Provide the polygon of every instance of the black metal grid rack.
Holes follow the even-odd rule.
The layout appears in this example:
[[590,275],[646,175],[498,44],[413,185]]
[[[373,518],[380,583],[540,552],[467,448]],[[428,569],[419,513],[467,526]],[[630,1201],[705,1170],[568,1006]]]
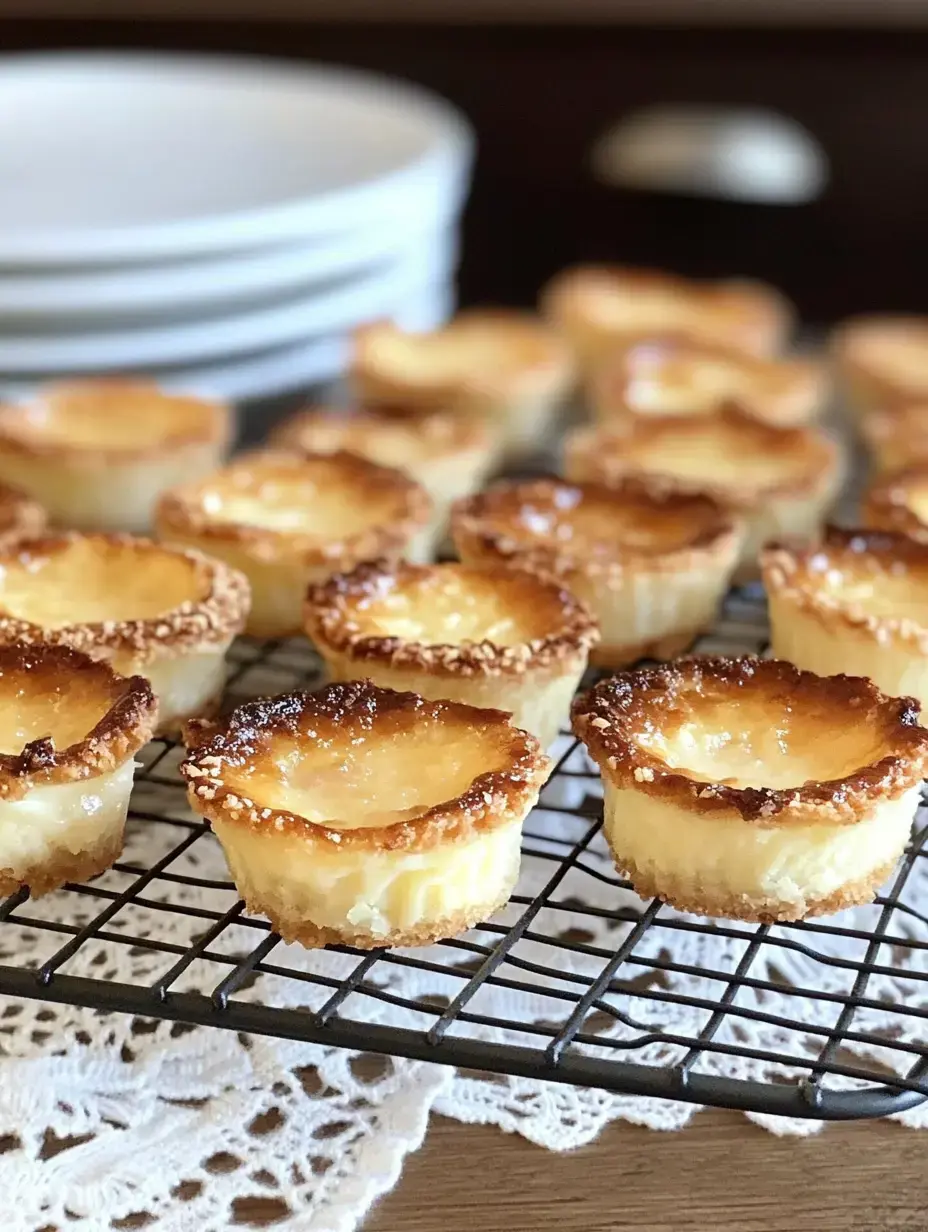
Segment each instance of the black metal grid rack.
[[[50,916],[22,890],[0,905],[0,993],[438,1062],[473,1069],[784,1115],[842,1119],[900,1112],[928,1098],[928,917],[903,899],[905,884],[928,839],[928,824],[919,825],[888,893],[873,905],[866,930],[825,919],[772,928],[694,919],[619,893],[630,888],[594,850],[601,823],[600,801],[589,794],[574,804],[547,806],[562,822],[557,838],[526,821],[523,850],[551,872],[538,895],[516,895],[506,917],[424,952],[383,950],[366,953],[334,946],[342,961],[338,975],[278,959],[290,951],[261,919],[248,917],[230,881],[198,874],[196,852],[215,845],[207,827],[185,810],[177,745],[157,740],[138,776],[128,833],[158,826],[166,835],[162,854],[144,865],[132,859],[132,844],[112,872],[88,885],[70,885],[60,892],[74,901],[74,914]],[[231,698],[313,685],[319,665],[307,644],[245,642],[232,648]],[[673,938],[685,932],[731,937],[733,958],[725,969],[698,971],[710,996],[690,997],[673,982],[688,969],[674,957]],[[702,642],[704,650],[760,651],[767,636],[760,597],[736,591],[729,597],[717,635]],[[91,975],[68,971],[76,956],[87,947],[133,947],[151,953],[154,979],[131,984],[107,978],[104,961]],[[518,1021],[480,1012],[481,990],[508,989],[544,996],[559,1010],[550,1020]],[[921,950],[927,959],[923,969],[907,962],[904,978],[913,995],[895,1005],[893,1029],[871,1029],[869,1011],[887,1012],[886,1000],[869,995],[873,981]],[[401,967],[436,975],[451,989],[443,998],[398,996],[382,976]],[[758,956],[787,952],[801,955],[811,974],[805,987],[794,987],[775,977],[775,962],[757,976]],[[609,947],[556,924],[567,913],[614,925],[617,939]],[[587,906],[578,893],[563,897],[567,875],[615,888],[615,906]],[[700,1018],[690,1034],[666,1032],[647,1017],[685,1002]],[[725,1054],[764,1065],[764,1079],[717,1074],[700,1062]],[[764,991],[803,1003],[801,1022],[763,1009]],[[11,925],[46,943],[14,956],[1,944]],[[736,1026],[750,1020],[775,1032],[776,1046],[757,1048]],[[818,965],[841,970],[841,990],[815,988]],[[583,776],[570,765],[577,746],[567,744],[553,782]],[[216,891],[215,910],[189,904],[185,888]],[[185,943],[158,933],[158,919],[190,925]],[[410,1025],[384,1024],[377,1009],[386,1005],[405,1011]],[[836,957],[825,944],[840,936],[854,946],[852,957]],[[145,932],[132,930],[132,908],[146,910]],[[299,989],[296,998],[274,999],[281,982]],[[595,974],[570,969],[577,955],[594,965]],[[642,1062],[643,1050],[659,1045],[661,1061]],[[658,935],[665,941],[642,958],[643,942]],[[738,1003],[746,988],[756,994],[753,1009]],[[625,1027],[620,1038],[601,1028],[619,1022]],[[160,802],[154,810],[145,805],[153,791]],[[891,1070],[879,1057],[898,1058]]]

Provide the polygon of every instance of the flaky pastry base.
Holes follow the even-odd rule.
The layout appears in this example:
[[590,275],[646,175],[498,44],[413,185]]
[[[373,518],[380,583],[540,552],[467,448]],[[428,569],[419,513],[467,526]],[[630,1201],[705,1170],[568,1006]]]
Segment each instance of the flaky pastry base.
[[393,944],[424,945],[473,924],[508,899],[518,877],[521,822],[535,802],[550,765],[533,737],[513,727],[505,714],[378,688],[369,682],[336,683],[314,694],[293,694],[246,704],[222,724],[192,724],[187,734],[188,756],[182,767],[193,809],[208,818],[224,849],[236,886],[252,911],[265,915],[285,939],[311,946],[335,942],[368,948]]
[[889,696],[914,696],[925,711],[928,706],[928,546],[893,532],[828,529],[821,543],[806,547],[771,545],[762,554],[762,574],[767,592],[771,629],[772,654],[824,675],[842,672],[868,677]]
[[570,704],[598,637],[597,625],[586,608],[559,584],[530,571],[493,564],[488,567],[451,564],[420,566],[380,562],[362,565],[309,590],[306,606],[306,632],[325,660],[331,680],[371,679],[377,686],[509,712],[515,725],[533,734],[544,749],[551,745],[568,717]]
[[682,334],[698,342],[731,347],[758,356],[776,355],[782,348],[793,323],[794,311],[780,293],[765,284],[740,280],[702,283],[659,271],[620,266],[594,265],[569,268],[556,275],[543,289],[540,300],[542,314],[562,332],[572,345],[583,370],[588,373],[615,347],[633,339],[668,333]]
[[15,642],[69,646],[109,663],[123,675],[142,675],[148,679],[159,700],[158,733],[174,732],[186,719],[211,711],[225,681],[225,655],[233,639],[244,627],[249,601],[248,580],[223,563],[193,552],[123,535],[74,534],[26,540],[0,553],[0,645]]
[[154,505],[161,492],[174,485],[194,480],[213,470],[225,455],[231,434],[231,414],[224,404],[168,394],[152,383],[97,379],[50,386],[31,404],[0,406],[0,482],[10,482],[40,502],[56,525],[84,530],[146,532],[151,529]]
[[69,880],[86,880],[109,868],[120,853],[134,771],[134,755],[151,736],[156,714],[156,702],[149,684],[142,677],[122,678],[109,667],[65,646],[11,644],[0,647],[0,742],[6,751],[0,755],[0,894],[7,895],[27,885],[33,897],[53,891]]
[[404,413],[442,411],[484,419],[496,436],[499,453],[510,460],[537,449],[548,436],[559,407],[574,382],[574,367],[568,347],[545,323],[529,314],[506,310],[472,309],[460,313],[447,325],[431,333],[409,334],[390,322],[378,322],[361,327],[355,334],[350,376],[360,404],[384,409],[399,408]]
[[521,483],[502,483],[457,505],[452,515],[452,534],[461,560],[487,568],[516,564],[554,576],[588,607],[600,626],[601,642],[591,650],[591,663],[615,668],[645,657],[666,657],[681,652],[712,625],[738,559],[742,530],[737,520],[710,498],[682,493],[669,486],[629,479],[613,487],[543,479]]
[[270,450],[244,455],[203,482],[173,490],[160,499],[156,515],[157,536],[167,542],[197,549],[228,564],[248,577],[252,595],[246,633],[261,639],[298,635],[303,629],[302,605],[307,587],[359,562],[380,557],[430,560],[436,534],[431,502],[425,490],[405,474],[347,452],[302,455]]
[[574,729],[602,771],[605,792],[604,831],[618,868],[630,876],[637,891],[662,898],[685,911],[766,922],[798,919],[871,900],[906,845],[928,757],[928,734],[917,722],[918,706],[911,698],[888,698],[867,679],[843,676],[820,677],[778,660],[696,658],[624,674],[598,685],[574,704]]
[[636,420],[621,431],[580,428],[569,434],[565,442],[565,476],[574,481],[613,484],[627,477],[650,477],[672,484],[681,491],[708,495],[733,512],[745,526],[735,580],[738,584],[758,577],[758,555],[765,541],[782,537],[814,539],[840,491],[845,466],[838,443],[822,431],[811,428],[776,428],[729,409],[712,416]]
[[714,414],[731,405],[753,418],[775,426],[790,427],[807,424],[820,415],[828,391],[823,366],[804,358],[761,358],[727,347],[698,342],[677,333],[633,340],[610,351],[594,368],[587,384],[589,403],[596,421],[605,426],[636,418]]

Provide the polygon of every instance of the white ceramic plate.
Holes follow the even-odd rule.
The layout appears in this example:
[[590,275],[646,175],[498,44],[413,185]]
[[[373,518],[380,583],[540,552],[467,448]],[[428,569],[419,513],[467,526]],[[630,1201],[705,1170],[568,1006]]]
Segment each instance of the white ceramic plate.
[[0,337],[0,372],[54,373],[135,368],[197,362],[224,356],[244,354],[348,330],[365,321],[394,313],[396,308],[423,289],[446,285],[453,270],[454,252],[449,252],[439,259],[415,257],[341,284],[327,293],[294,296],[272,305],[244,312],[176,324],[98,332],[32,334],[4,332]]
[[442,214],[462,199],[473,145],[468,125],[454,108],[429,93],[406,84],[346,69],[224,57],[68,52],[9,57],[0,64],[0,263],[15,267],[168,258],[341,234],[363,225],[403,225],[411,210]]
[[[221,361],[188,367],[150,369],[148,374],[166,388],[234,402],[267,398],[298,391],[332,380],[344,372],[349,350],[349,338],[343,334],[270,349],[242,359]],[[448,319],[454,308],[454,293],[446,286],[421,292],[395,307],[393,316],[408,329],[421,330],[435,328]],[[0,379],[0,399],[17,401],[31,397],[41,382],[37,379]]]
[[336,277],[344,277],[418,253],[424,259],[431,253],[437,258],[458,246],[455,230],[444,220],[432,220],[426,229],[372,228],[332,239],[327,243],[297,243],[235,255],[148,266],[110,267],[76,271],[20,274],[0,271],[0,317],[6,326],[39,323],[77,328],[85,317],[85,328],[99,328],[106,318],[182,317],[221,306],[229,311],[296,292],[308,294],[314,284]]

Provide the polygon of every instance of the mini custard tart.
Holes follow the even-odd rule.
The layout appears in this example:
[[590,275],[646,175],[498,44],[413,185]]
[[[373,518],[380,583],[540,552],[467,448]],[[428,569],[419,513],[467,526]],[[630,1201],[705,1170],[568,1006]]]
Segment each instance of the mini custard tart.
[[899,532],[919,541],[928,543],[928,459],[924,462],[877,477],[865,492],[861,505],[862,519],[867,527]]
[[22,539],[41,535],[47,526],[47,515],[44,507],[35,500],[19,490],[0,483],[0,547],[8,546]]
[[714,282],[694,281],[665,272],[621,266],[593,265],[569,268],[554,277],[541,292],[541,312],[569,339],[583,370],[587,372],[612,349],[635,338],[668,333],[683,335],[699,342],[730,347],[755,355],[768,356],[780,352],[795,320],[793,309],[778,291],[761,283],[737,279]]
[[362,405],[411,412],[449,411],[486,420],[501,452],[509,458],[535,451],[548,438],[560,406],[574,383],[574,367],[568,346],[544,322],[530,314],[503,310],[468,310],[457,315],[447,326],[428,333],[408,333],[389,321],[362,326],[355,334],[350,379]]
[[928,316],[870,316],[849,319],[833,331],[830,348],[840,382],[854,412],[862,418],[874,409],[907,401],[928,400]]
[[333,577],[309,591],[306,608],[307,633],[322,655],[334,680],[371,679],[375,684],[436,699],[447,699],[511,712],[515,725],[532,733],[545,749],[553,743],[569,714],[569,707],[599,635],[595,622],[585,607],[559,584],[529,571],[492,564],[471,566],[454,563],[425,566],[376,562]]
[[735,518],[709,497],[681,493],[672,487],[632,480],[611,487],[595,484],[577,484],[551,478],[498,485],[457,505],[452,516],[452,533],[460,558],[469,565],[491,568],[515,564],[553,577],[585,603],[600,625],[601,643],[591,649],[591,663],[614,668],[646,657],[665,658],[681,652],[714,623],[717,610],[739,556],[742,529]]
[[436,545],[442,540],[452,502],[480,489],[494,461],[493,439],[488,426],[478,418],[441,412],[405,418],[371,412],[349,412],[321,409],[299,411],[276,429],[269,441],[273,448],[323,454],[348,451],[381,465],[401,469],[424,487],[433,501],[433,528]]
[[431,502],[425,490],[406,475],[347,452],[299,455],[280,451],[263,451],[242,456],[205,480],[172,490],[160,499],[156,517],[157,535],[164,541],[197,548],[241,570],[250,580],[253,601],[245,632],[260,639],[297,635],[303,632],[303,603],[307,586],[362,561],[382,557],[428,559],[434,539]]
[[870,410],[860,421],[860,431],[874,470],[880,474],[903,469],[911,466],[928,465],[928,399],[920,402],[895,404]]
[[771,545],[762,554],[762,569],[770,616],[772,654],[802,667],[829,674],[841,671],[868,677],[889,696],[914,696],[928,714],[928,545],[893,532],[828,529],[821,543],[807,547]]
[[333,684],[314,694],[295,693],[242,705],[223,725],[192,724],[187,732],[188,756],[182,766],[192,807],[208,819],[224,850],[236,886],[250,911],[267,917],[281,937],[313,948],[333,942],[367,948],[394,945],[423,945],[458,934],[485,919],[507,902],[519,877],[521,824],[535,803],[550,766],[534,738],[513,726],[505,713],[378,688],[366,681]]
[[225,654],[232,640],[244,627],[250,597],[246,577],[219,561],[147,540],[118,535],[85,535],[75,532],[61,536],[26,540],[0,552],[0,645],[16,642],[68,646],[108,663],[122,675],[140,674],[149,680],[159,702],[158,733],[173,732],[188,718],[208,713],[218,703],[225,681]]
[[825,678],[778,660],[697,658],[623,674],[598,685],[574,704],[574,729],[600,768],[604,784],[604,833],[618,867],[642,897],[660,897],[679,909],[704,915],[764,922],[795,920],[870,902],[895,865],[908,840],[928,759],[928,732],[918,725],[918,705],[911,698],[887,698],[869,679],[840,675]]
[[223,460],[231,436],[230,410],[220,403],[168,394],[151,383],[99,379],[49,386],[31,403],[0,406],[0,481],[9,482],[40,501],[52,522],[62,527],[89,530],[143,532],[150,530],[155,502],[164,489],[211,472]]
[[804,425],[820,414],[828,392],[824,367],[811,360],[799,358],[759,358],[731,348],[691,340],[681,335],[665,335],[635,340],[616,348],[596,366],[588,383],[588,399],[596,421],[606,425],[637,417],[657,417],[713,414],[731,404],[761,422],[782,426]]
[[616,431],[583,427],[569,434],[565,444],[565,473],[570,480],[614,484],[625,477],[652,477],[677,486],[680,490],[708,495],[732,510],[746,525],[735,582],[743,582],[758,577],[757,556],[765,541],[782,536],[814,538],[839,493],[844,473],[842,454],[836,441],[820,430],[809,428],[783,428],[761,423],[735,410],[724,410],[710,416],[688,416],[659,419],[638,419]]
[[149,683],[142,677],[123,678],[110,667],[64,645],[0,645],[0,894],[7,895],[26,885],[34,898],[72,881],[84,881],[107,870],[120,855],[134,772],[134,755],[151,737],[157,706]]

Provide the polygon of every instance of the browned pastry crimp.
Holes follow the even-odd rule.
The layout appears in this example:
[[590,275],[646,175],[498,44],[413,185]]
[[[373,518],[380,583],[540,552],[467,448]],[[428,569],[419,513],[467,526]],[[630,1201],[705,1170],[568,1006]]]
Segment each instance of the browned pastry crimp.
[[[704,814],[733,809],[747,822],[769,826],[807,821],[811,815],[824,822],[849,825],[859,820],[870,804],[890,791],[896,794],[919,783],[928,764],[928,732],[919,725],[919,704],[912,698],[888,698],[867,679],[847,676],[818,677],[782,661],[749,658],[697,657],[672,664],[641,668],[602,682],[576,700],[573,710],[574,729],[612,782]],[[722,693],[737,696],[748,684],[760,699],[780,700],[789,696],[796,721],[807,721],[810,735],[822,729],[817,718],[824,706],[841,715],[853,714],[856,725],[871,724],[881,746],[879,757],[838,781],[808,781],[791,788],[741,787],[698,779],[673,768],[642,745],[635,736],[647,727],[678,726],[686,717],[715,702]]]
[[[207,818],[277,835],[293,832],[323,843],[335,843],[340,850],[421,851],[450,842],[462,842],[496,826],[501,812],[519,811],[535,796],[549,765],[534,737],[512,726],[505,712],[479,709],[456,702],[428,701],[414,694],[376,688],[364,680],[329,685],[314,693],[292,693],[240,705],[222,724],[191,722],[184,731],[189,753],[179,769],[186,779],[192,805]],[[320,731],[347,744],[373,732],[375,722],[385,738],[429,721],[466,731],[476,726],[497,731],[506,767],[477,775],[465,791],[451,800],[439,802],[412,820],[381,827],[334,829],[288,811],[267,807],[226,784],[226,772],[263,759],[275,737],[300,738],[309,725],[317,740]]]
[[[106,662],[96,661],[64,645],[0,644],[0,684],[3,692],[12,688],[18,696],[38,697],[39,707],[47,703],[49,734],[27,741],[19,753],[0,753],[0,800],[9,801],[22,799],[32,788],[85,780],[112,771],[134,754],[151,736],[156,713],[156,702],[148,681],[141,676],[121,677]],[[60,748],[54,738],[56,710],[63,707],[69,715],[77,707],[88,712],[88,729],[81,739]]]
[[[350,563],[402,551],[413,534],[427,523],[431,506],[426,491],[397,469],[382,466],[343,450],[329,454],[296,454],[267,450],[240,455],[223,470],[200,482],[173,489],[162,497],[158,510],[158,529],[162,538],[195,536],[206,545],[238,545],[259,561],[299,558],[305,563]],[[358,501],[377,499],[392,511],[378,523],[373,522],[356,533],[324,535],[296,528],[285,530],[265,526],[216,513],[204,501],[204,496],[213,490],[235,494],[237,488],[260,497],[261,485],[289,481],[302,475],[315,484],[336,484],[356,493]]]
[[[246,579],[229,566],[193,550],[178,549],[128,535],[73,533],[24,540],[0,553],[0,641],[64,645],[94,655],[103,652],[129,654],[139,665],[166,651],[190,652],[220,645],[241,630],[248,607],[249,591]],[[124,587],[130,585],[127,570],[157,571],[160,562],[180,563],[190,573],[189,598],[151,617],[138,619],[107,619],[45,624],[22,617],[9,610],[2,579],[18,568],[28,573],[37,571],[45,561],[64,556],[74,547],[97,556],[113,570],[113,587],[121,570]],[[82,579],[75,575],[71,584],[78,585]]]
[[[370,661],[442,675],[485,676],[523,673],[531,668],[547,668],[575,658],[598,641],[598,627],[586,607],[561,585],[521,569],[472,567],[456,564],[425,566],[379,561],[361,564],[349,573],[337,574],[310,589],[307,599],[308,631],[313,640],[360,663]],[[447,579],[495,591],[515,613],[521,628],[545,630],[523,641],[498,644],[490,638],[452,642],[430,642],[395,636],[375,636],[366,631],[358,611],[391,593],[418,592],[425,602],[431,589]]]

